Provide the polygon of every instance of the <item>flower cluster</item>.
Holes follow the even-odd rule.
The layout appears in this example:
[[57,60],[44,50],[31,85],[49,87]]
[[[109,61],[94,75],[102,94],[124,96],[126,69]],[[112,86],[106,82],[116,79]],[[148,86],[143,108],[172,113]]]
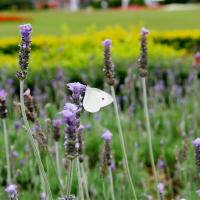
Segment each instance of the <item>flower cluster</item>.
[[64,143],[66,151],[67,151],[67,157],[69,160],[73,160],[76,156],[77,158],[77,133],[80,122],[80,119],[78,115],[77,116],[78,110],[78,109],[77,105],[70,103],[66,103],[64,107],[64,110],[59,113],[62,115],[63,119],[64,122],[67,126],[65,130],[66,133],[65,138],[65,143]]
[[142,77],[146,77],[147,75],[147,68],[146,70],[147,64],[147,35],[149,34],[149,30],[148,30],[144,28],[142,28],[141,31],[141,50],[140,54],[139,63],[140,76]]
[[1,89],[0,92],[0,118],[6,118],[7,116],[7,105],[6,107],[7,92],[5,90]]
[[18,78],[23,80],[26,79],[28,67],[28,63],[30,55],[31,45],[31,38],[32,26],[29,24],[23,24],[25,25],[20,25],[21,41],[20,46],[19,57],[19,61],[20,71],[17,72],[17,76]]
[[100,171],[102,176],[105,176],[107,169],[108,166],[109,168],[112,164],[112,157],[111,146],[112,134],[109,132],[111,131],[105,130],[102,135],[102,137],[105,143],[104,144],[102,155],[101,163],[100,167]]
[[17,186],[15,184],[11,184],[7,187],[6,188],[5,190],[8,194],[8,196],[10,200],[17,200],[18,196]]
[[72,102],[78,106],[80,110],[81,108],[82,110],[82,103],[83,95],[85,92],[86,86],[78,82],[73,82],[75,83],[71,83],[67,84],[68,89],[72,92]]
[[53,121],[53,137],[55,141],[58,141],[60,138],[60,128],[62,124],[62,119],[56,119],[54,120]]
[[198,138],[194,140],[193,143],[195,150],[195,158],[197,167],[200,169],[200,138]]
[[[77,117],[80,117],[80,114],[82,110],[82,104],[83,96],[85,92],[86,86],[78,82],[74,82],[76,83],[71,83],[67,84],[67,85],[69,89],[72,93],[72,102],[76,105],[78,110],[77,111]],[[80,120],[78,125],[77,123],[77,131],[76,146],[78,153],[79,157],[79,161],[82,162],[83,162],[83,146],[84,142],[83,135],[83,127],[84,126],[80,125]]]
[[114,65],[111,58],[111,54],[110,51],[112,43],[112,40],[108,39],[107,39],[103,41],[102,44],[104,47],[104,68],[103,70],[107,79],[106,80],[109,85],[114,85],[115,81],[114,76]]
[[38,119],[39,111],[36,105],[36,103],[34,98],[31,94],[29,89],[25,91],[24,96],[24,101],[26,108],[26,113],[28,120],[32,121],[32,122],[36,121],[37,117]]

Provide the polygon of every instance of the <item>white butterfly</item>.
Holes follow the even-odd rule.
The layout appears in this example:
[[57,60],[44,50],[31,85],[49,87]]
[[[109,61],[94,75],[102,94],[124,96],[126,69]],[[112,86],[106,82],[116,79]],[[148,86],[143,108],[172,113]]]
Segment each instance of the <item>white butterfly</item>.
[[113,97],[109,94],[101,90],[96,88],[92,88],[88,86],[87,86],[85,91],[85,95],[83,101],[83,106],[86,111],[93,113],[98,112],[100,109],[101,108],[106,106],[112,103],[113,101]]

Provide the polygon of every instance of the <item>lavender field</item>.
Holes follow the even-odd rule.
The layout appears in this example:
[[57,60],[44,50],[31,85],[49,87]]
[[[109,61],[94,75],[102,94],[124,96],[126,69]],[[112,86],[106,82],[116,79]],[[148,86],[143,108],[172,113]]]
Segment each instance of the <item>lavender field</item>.
[[55,200],[190,200],[200,199],[200,123],[200,116],[199,112],[200,102],[200,32],[198,28],[191,29],[187,26],[183,29],[161,30],[150,27],[136,26],[126,27],[113,25],[107,28],[103,27],[90,27],[84,32],[77,34],[72,33],[65,26],[61,35],[42,34],[34,35],[34,27],[38,31],[34,23],[21,23],[21,25],[12,24],[12,32],[0,38],[0,152],[0,200]]

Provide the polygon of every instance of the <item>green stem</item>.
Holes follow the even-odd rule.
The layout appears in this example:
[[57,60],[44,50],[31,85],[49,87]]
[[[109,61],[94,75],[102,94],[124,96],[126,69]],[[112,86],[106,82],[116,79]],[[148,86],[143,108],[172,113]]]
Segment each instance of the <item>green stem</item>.
[[133,194],[135,200],[137,200],[136,192],[135,189],[132,179],[130,172],[129,166],[128,165],[128,161],[126,152],[124,139],[122,130],[121,123],[120,121],[118,108],[116,98],[115,91],[113,86],[111,86],[111,90],[114,102],[114,107],[116,118],[117,124],[120,140],[121,147],[123,155],[125,165],[125,169],[128,177],[129,183],[130,183]]
[[10,161],[9,146],[8,137],[6,125],[6,120],[4,119],[2,119],[3,124],[4,140],[5,149],[6,157],[7,167],[6,165],[7,171],[7,184],[11,184],[11,170]]
[[[63,187],[63,183],[61,172],[60,162],[59,153],[59,143],[57,142],[55,142],[55,146],[56,160],[56,167],[59,183],[60,181],[60,186]],[[61,188],[63,189],[65,188]]]
[[73,172],[73,160],[70,160],[69,163],[69,167],[68,171],[69,169],[67,180],[67,197],[70,195],[72,182]]
[[31,144],[37,164],[41,173],[43,180],[45,184],[46,190],[46,192],[48,196],[49,200],[53,200],[53,199],[49,183],[45,172],[44,167],[42,163],[39,151],[37,147],[37,143],[35,141],[33,137],[33,134],[29,125],[25,111],[24,98],[24,81],[22,80],[20,80],[20,104],[23,120],[28,134],[27,134]]
[[109,175],[110,187],[112,200],[115,200],[114,189],[113,181],[112,170],[110,166],[109,167]]
[[161,200],[159,192],[157,188],[158,184],[158,177],[155,165],[153,152],[152,143],[152,139],[151,128],[150,124],[148,108],[147,101],[147,95],[146,86],[146,82],[145,78],[142,78],[143,97],[144,111],[146,122],[147,133],[148,141],[149,152],[150,156],[151,164],[153,171],[153,173],[155,181],[157,194],[157,198]]
[[90,200],[88,186],[87,179],[87,175],[86,177],[83,163],[80,163],[80,167],[82,175],[84,188],[85,189],[86,197],[87,200]]
[[76,160],[77,172],[78,180],[79,190],[80,200],[84,200],[83,185],[83,181],[82,183],[83,177],[81,175],[80,164],[78,158]]

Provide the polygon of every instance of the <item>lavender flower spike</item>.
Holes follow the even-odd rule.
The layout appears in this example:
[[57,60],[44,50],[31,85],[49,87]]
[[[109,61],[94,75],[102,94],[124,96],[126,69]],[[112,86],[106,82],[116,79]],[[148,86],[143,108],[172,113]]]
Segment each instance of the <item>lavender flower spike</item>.
[[69,160],[73,160],[77,155],[76,141],[78,128],[79,124],[80,124],[80,120],[77,114],[78,111],[78,107],[74,104],[68,103],[67,105],[66,103],[64,110],[60,112],[64,120],[64,122],[67,126],[65,130],[66,133],[65,138],[65,143],[64,143],[67,155],[67,157]]
[[19,61],[20,71],[17,72],[17,77],[22,80],[26,79],[28,67],[28,63],[30,55],[31,45],[31,38],[32,26],[29,24],[19,25],[21,37],[21,39],[19,55]]
[[112,44],[112,40],[111,39],[107,39],[103,41],[102,44],[104,47],[109,47],[110,48]]
[[4,119],[5,118],[7,117],[7,108],[6,104],[7,92],[5,90],[1,89],[0,92],[0,118]]
[[75,83],[68,83],[67,85],[69,89],[72,93],[73,104],[74,102],[76,105],[83,106],[81,105],[82,99],[84,97],[82,97],[85,91],[86,86],[78,82],[73,82]]
[[103,134],[102,137],[105,141],[111,141],[112,137],[112,133],[111,135],[110,131],[106,130],[106,132],[105,130]]
[[141,30],[141,51],[139,60],[139,64],[140,76],[142,77],[146,77],[147,75],[147,68],[146,70],[147,64],[147,37],[145,37],[149,34],[149,30],[147,30],[147,29],[143,27]]
[[192,142],[194,146],[195,150],[195,158],[197,167],[200,169],[200,138],[195,139],[193,142]]
[[104,175],[105,177],[106,172],[108,167],[110,167],[112,163],[112,159],[111,144],[112,135],[110,131],[107,130],[103,132],[102,137],[105,142],[104,145],[102,155],[101,163],[100,167],[100,171],[103,177]]
[[200,189],[198,189],[197,191],[196,189],[196,193],[200,198]]
[[1,89],[0,92],[0,101],[6,101],[7,96],[7,92],[5,90]]
[[141,35],[145,35],[149,34],[149,30],[143,27],[142,27],[141,31]]
[[7,186],[5,190],[8,194],[9,199],[12,200],[17,200],[18,195],[17,186],[14,184],[9,185],[8,188]]
[[62,124],[62,119],[57,119],[53,120],[53,125],[52,123],[53,127],[53,137],[55,141],[59,141],[60,137],[60,128]]
[[157,186],[157,188],[160,194],[163,194],[164,192],[164,184],[163,183],[159,183]]
[[103,70],[105,74],[107,83],[110,85],[114,85],[115,82],[114,77],[114,65],[112,61],[111,56],[110,49],[112,44],[112,40],[111,39],[107,39],[102,42],[102,43],[104,47],[104,66]]

